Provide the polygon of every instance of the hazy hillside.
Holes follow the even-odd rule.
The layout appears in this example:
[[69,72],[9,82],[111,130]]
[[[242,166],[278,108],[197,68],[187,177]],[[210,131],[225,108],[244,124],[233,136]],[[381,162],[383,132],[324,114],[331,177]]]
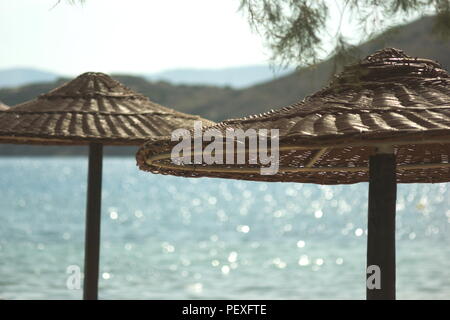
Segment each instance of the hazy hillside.
[[[333,73],[333,60],[328,60],[308,69],[303,69],[276,80],[254,86],[238,92],[233,99],[221,102],[221,108],[229,113],[223,117],[238,117],[267,111],[271,109],[285,106],[291,104],[320,89],[327,84]],[[442,64],[445,69],[450,70],[450,41],[432,35],[433,22],[431,17],[422,19],[405,26],[396,27],[359,48],[360,59],[375,51],[387,47],[393,47],[401,49],[411,56],[424,57],[436,60]],[[208,115],[208,110],[202,110],[201,114]],[[219,105],[211,105],[211,108],[219,108]]]
[[[272,80],[292,72],[292,69],[274,70],[267,65],[257,65],[255,66],[247,66],[231,68],[215,69],[178,69],[163,71],[159,73],[136,75],[152,82],[167,82],[178,85],[193,85],[224,86],[238,88],[247,87],[259,83]],[[0,88],[9,88],[42,82],[50,82],[62,77],[57,74],[29,68],[12,68],[0,70]]]
[[38,82],[53,81],[59,77],[53,73],[35,69],[29,68],[12,68],[8,69],[0,70],[0,87],[10,87],[19,86],[31,83]]
[[[151,100],[184,112],[195,113],[197,109],[200,109],[211,102],[216,100],[220,101],[234,95],[236,91],[230,88],[223,87],[205,86],[172,85],[166,82],[150,82],[141,77],[122,75],[111,75],[116,79],[136,91],[148,96]],[[71,79],[58,79],[57,81],[41,83],[31,84],[16,88],[6,88],[0,89],[0,100],[6,104],[11,106],[34,98],[40,94],[47,92]],[[217,114],[216,118],[222,115]]]
[[147,75],[144,77],[148,80],[153,81],[166,81],[175,84],[204,85],[227,86],[235,88],[241,88],[250,86],[261,82],[270,81],[281,76],[292,72],[292,69],[278,71],[271,68],[268,66],[261,65],[257,66],[249,66],[232,68],[216,69],[181,69],[169,70],[159,73]]
[[[323,87],[329,80],[334,70],[333,60],[328,60],[314,67],[300,70],[277,79],[242,89],[233,89],[228,87],[175,85],[167,82],[151,82],[139,77],[122,75],[114,75],[114,77],[133,89],[146,95],[152,100],[161,104],[181,111],[199,115],[216,121],[264,112],[271,109],[285,106],[295,102]],[[439,61],[446,69],[450,70],[450,42],[431,35],[432,23],[432,18],[425,18],[408,25],[396,28],[360,47],[360,54],[361,58],[374,51],[386,47],[395,47],[403,50],[410,55],[429,58]],[[0,100],[9,105],[13,105],[33,98],[41,93],[46,92],[59,85],[66,80],[59,80],[54,82],[34,84],[12,89],[0,89]],[[10,147],[7,153],[3,146],[1,154],[10,154],[15,147]]]
[[[164,81],[152,82],[139,77],[123,75],[112,75],[117,79],[133,89],[146,95],[156,102],[182,111],[201,115],[216,121],[224,119],[262,112],[290,104],[323,87],[329,80],[333,72],[333,61],[326,61],[313,67],[300,70],[277,79],[242,89],[234,89],[227,87],[223,87],[199,85],[175,85]],[[434,59],[442,63],[445,68],[450,69],[450,42],[431,35],[432,24],[432,18],[425,18],[407,25],[395,28],[361,47],[360,52],[361,58],[383,47],[394,47],[402,49],[412,56],[419,56]],[[46,92],[68,79],[53,82],[33,84],[13,89],[0,89],[0,100],[7,104],[12,105],[31,99],[41,93]]]

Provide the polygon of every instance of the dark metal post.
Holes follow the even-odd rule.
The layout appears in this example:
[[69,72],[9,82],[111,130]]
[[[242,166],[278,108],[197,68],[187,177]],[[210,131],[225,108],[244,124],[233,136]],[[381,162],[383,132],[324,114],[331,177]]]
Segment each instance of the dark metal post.
[[379,270],[379,289],[369,285],[370,280],[366,282],[367,287],[366,292],[368,300],[395,300],[396,283],[395,250],[395,226],[396,194],[397,190],[396,181],[396,163],[395,156],[391,148],[387,150],[379,150],[378,153],[370,157],[369,164],[369,195],[368,218],[367,261],[367,279],[374,280],[375,273]]
[[101,197],[102,175],[102,166],[103,148],[102,144],[92,143],[89,146],[89,160],[88,177],[87,198],[85,242],[85,256],[83,298],[86,300],[96,300],[98,296],[99,258],[100,250],[100,236],[101,214]]

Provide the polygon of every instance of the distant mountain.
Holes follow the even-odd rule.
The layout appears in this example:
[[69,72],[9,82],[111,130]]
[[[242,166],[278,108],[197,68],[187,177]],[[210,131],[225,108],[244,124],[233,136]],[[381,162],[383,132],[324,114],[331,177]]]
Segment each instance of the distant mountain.
[[29,68],[12,68],[10,69],[6,69],[0,70],[0,87],[14,87],[23,85],[31,83],[53,81],[60,77],[57,74],[40,70]]
[[[268,66],[246,66],[242,67],[217,69],[179,69],[169,70],[157,73],[145,75],[141,76],[147,80],[155,82],[162,81],[182,85],[228,86],[235,88],[241,88],[250,86],[258,83],[270,81],[285,74],[292,72],[292,69],[279,70],[277,71],[272,69]],[[5,87],[10,88],[34,83],[54,81],[61,77],[57,74],[29,68],[12,68],[8,69],[0,70],[0,88]]]
[[169,70],[158,73],[146,75],[145,78],[151,81],[166,81],[175,84],[205,85],[226,86],[237,88],[242,88],[257,84],[258,83],[270,81],[276,78],[294,71],[292,69],[276,70],[268,66],[262,65],[258,66],[250,66],[219,69],[181,69]]
[[[302,69],[275,80],[257,85],[235,92],[234,96],[221,101],[212,101],[202,109],[201,107],[196,108],[196,112],[201,115],[215,120],[261,113],[269,110],[286,106],[296,102],[324,87],[330,80],[333,74],[342,69],[335,65],[333,58],[311,67]],[[446,70],[450,71],[450,41],[433,33],[434,17],[426,17],[405,25],[395,27],[390,30],[358,47],[357,50],[361,59],[377,50],[388,47],[392,47],[404,50],[409,56],[428,58],[439,62]],[[223,114],[216,118],[217,110],[221,110]]]
[[[196,109],[203,109],[212,101],[222,101],[236,94],[237,90],[225,87],[203,86],[174,85],[167,82],[160,81],[156,82],[150,82],[141,77],[125,75],[114,75],[113,73],[112,77],[134,90],[148,96],[151,100],[166,106],[185,112],[196,114]],[[61,78],[55,81],[31,84],[15,88],[0,88],[0,100],[6,104],[12,106],[34,98],[41,94],[49,91],[70,80],[65,78]],[[217,112],[212,118],[218,118],[224,114],[223,110]]]
[[[306,68],[296,71],[274,80],[241,89],[226,87],[195,85],[177,85],[162,81],[149,81],[141,77],[122,75],[114,75],[115,78],[131,88],[147,96],[152,100],[166,106],[185,112],[199,115],[216,121],[264,112],[274,108],[283,107],[298,101],[325,86],[336,71],[334,60],[330,59],[310,68]],[[439,61],[445,69],[450,70],[450,43],[432,34],[433,18],[427,17],[404,26],[397,27],[370,41],[359,47],[359,54],[361,58],[379,49],[386,47],[393,47],[401,49],[411,56],[423,57]],[[12,89],[0,89],[0,100],[9,105],[13,105],[34,98],[39,94],[49,91],[67,80],[61,79],[52,82],[32,84]],[[0,146],[0,155],[7,155],[20,153],[18,147],[10,146]],[[109,151],[113,154],[130,154],[128,149],[118,148]],[[24,146],[21,150],[28,150]],[[60,150],[57,147],[51,150]]]

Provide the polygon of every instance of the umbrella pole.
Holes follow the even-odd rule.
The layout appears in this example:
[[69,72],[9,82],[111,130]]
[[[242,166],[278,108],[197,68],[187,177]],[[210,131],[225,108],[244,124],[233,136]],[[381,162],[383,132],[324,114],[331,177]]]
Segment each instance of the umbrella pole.
[[368,218],[367,256],[366,283],[366,295],[368,300],[395,300],[396,289],[395,286],[396,277],[395,272],[395,226],[396,194],[397,190],[396,181],[396,159],[392,147],[387,148],[378,148],[376,154],[371,156],[369,160],[369,195]]
[[99,258],[100,248],[100,235],[101,213],[101,196],[102,174],[102,166],[103,148],[102,144],[94,143],[90,143],[89,148],[89,161],[88,176],[87,199],[86,220],[84,276],[83,300],[96,300],[98,296]]

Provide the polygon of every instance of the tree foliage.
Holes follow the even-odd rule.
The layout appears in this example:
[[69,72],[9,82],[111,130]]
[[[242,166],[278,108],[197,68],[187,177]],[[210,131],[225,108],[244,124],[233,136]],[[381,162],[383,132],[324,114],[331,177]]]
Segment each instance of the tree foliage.
[[[450,0],[334,0],[334,2],[330,0],[241,0],[240,8],[248,17],[250,25],[262,36],[271,50],[273,63],[282,66],[292,65],[299,66],[311,65],[328,56],[334,56],[343,63],[355,57],[355,49],[358,44],[371,38],[396,24],[405,23],[425,15],[435,15],[435,22],[433,31],[447,39],[450,34]],[[358,41],[351,40],[343,31],[342,27],[345,21],[351,23],[353,36],[358,35]]]

